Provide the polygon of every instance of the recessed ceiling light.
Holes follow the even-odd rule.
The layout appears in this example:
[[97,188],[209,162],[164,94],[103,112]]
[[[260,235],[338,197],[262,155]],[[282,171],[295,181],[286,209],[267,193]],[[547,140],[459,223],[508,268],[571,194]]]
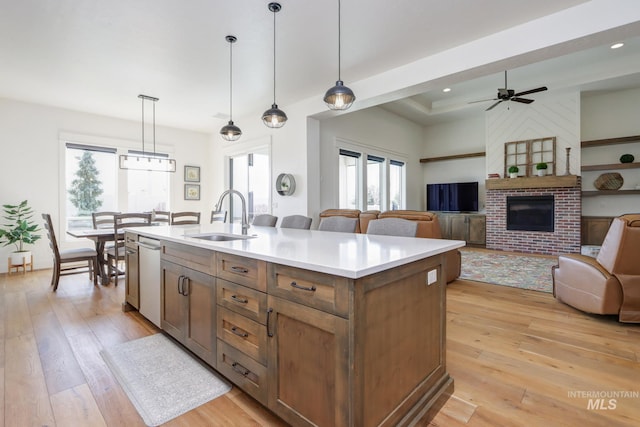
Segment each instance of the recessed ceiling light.
[[446,93],[451,91],[451,88],[444,88],[443,91],[444,92]]
[[617,49],[624,46],[624,43],[620,42],[618,43],[616,43],[610,46],[611,49]]

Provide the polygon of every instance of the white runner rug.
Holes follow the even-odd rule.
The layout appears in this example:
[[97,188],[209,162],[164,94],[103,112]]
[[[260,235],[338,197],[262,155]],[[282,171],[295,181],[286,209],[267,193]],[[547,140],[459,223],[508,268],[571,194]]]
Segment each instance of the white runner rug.
[[160,333],[117,345],[100,352],[102,356],[142,418],[148,426],[160,425],[229,391],[231,387],[227,382],[215,375],[212,371],[170,339]]

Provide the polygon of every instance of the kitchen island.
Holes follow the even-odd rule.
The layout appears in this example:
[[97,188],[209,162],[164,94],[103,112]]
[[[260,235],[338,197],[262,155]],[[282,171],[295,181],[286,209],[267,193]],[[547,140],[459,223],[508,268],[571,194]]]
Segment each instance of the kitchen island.
[[[127,230],[127,243],[133,248],[140,235],[160,241],[161,281],[159,285],[161,328],[240,388],[292,425],[346,426],[409,425],[437,407],[452,391],[453,383],[446,370],[445,333],[445,253],[465,245],[462,241],[382,236],[262,227],[250,227],[247,236],[242,236],[240,226],[227,224],[206,224],[191,226],[138,227]],[[137,309],[138,285],[136,277],[127,277],[127,298]],[[145,266],[130,269],[134,274]]]

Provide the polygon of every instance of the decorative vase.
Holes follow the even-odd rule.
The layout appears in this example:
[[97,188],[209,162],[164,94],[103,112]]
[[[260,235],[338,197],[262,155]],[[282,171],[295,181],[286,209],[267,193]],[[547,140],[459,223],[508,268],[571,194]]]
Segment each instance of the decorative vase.
[[537,175],[540,176],[545,176],[546,174],[546,170],[544,169],[537,169]]
[[509,174],[510,178],[516,178],[518,177],[518,173],[516,172],[512,172],[510,173]]

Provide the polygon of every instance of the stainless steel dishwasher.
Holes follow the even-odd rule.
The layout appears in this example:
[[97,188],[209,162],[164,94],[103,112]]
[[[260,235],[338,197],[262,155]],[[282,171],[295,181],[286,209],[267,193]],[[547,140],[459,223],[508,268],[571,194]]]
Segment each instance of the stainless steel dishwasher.
[[140,236],[138,241],[139,255],[139,312],[145,317],[160,328],[161,319],[160,302],[161,294],[160,277],[161,279],[160,262],[160,244],[159,240],[146,237]]

